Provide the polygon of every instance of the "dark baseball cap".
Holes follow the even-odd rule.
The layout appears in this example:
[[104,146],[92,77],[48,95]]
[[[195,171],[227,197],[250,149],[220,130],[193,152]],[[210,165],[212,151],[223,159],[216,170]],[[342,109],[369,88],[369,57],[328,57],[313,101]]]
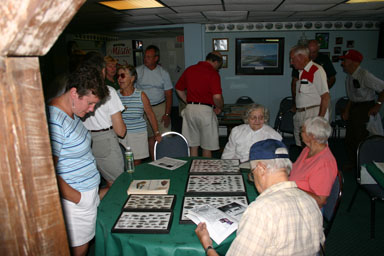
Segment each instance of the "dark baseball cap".
[[284,143],[280,141],[272,139],[269,139],[261,141],[255,143],[251,146],[250,151],[249,159],[250,161],[257,160],[265,160],[281,158],[287,158],[289,159],[288,151]]

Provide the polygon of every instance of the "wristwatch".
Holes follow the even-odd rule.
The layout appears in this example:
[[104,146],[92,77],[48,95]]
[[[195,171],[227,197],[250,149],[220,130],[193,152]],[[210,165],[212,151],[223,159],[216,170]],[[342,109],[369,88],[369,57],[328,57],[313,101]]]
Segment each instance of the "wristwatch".
[[208,250],[213,249],[214,249],[210,244],[206,249],[205,247],[205,252],[207,256],[208,254]]

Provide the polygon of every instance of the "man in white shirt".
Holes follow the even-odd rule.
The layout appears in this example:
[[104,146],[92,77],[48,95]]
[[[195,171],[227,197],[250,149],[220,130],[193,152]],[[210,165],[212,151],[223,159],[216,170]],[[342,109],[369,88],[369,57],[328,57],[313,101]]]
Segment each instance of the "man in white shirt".
[[318,116],[325,117],[328,121],[328,112],[327,110],[329,105],[330,97],[327,81],[327,77],[323,68],[309,59],[309,50],[307,46],[294,46],[290,52],[290,62],[299,72],[299,79],[296,84],[296,91],[295,102],[296,106],[294,118],[294,133],[296,145],[300,146],[302,145],[300,135],[301,127],[306,119],[311,117]]

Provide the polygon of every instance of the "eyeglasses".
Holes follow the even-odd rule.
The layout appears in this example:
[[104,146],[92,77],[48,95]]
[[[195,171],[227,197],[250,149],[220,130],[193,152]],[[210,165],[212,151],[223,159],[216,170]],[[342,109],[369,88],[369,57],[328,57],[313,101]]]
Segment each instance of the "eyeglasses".
[[256,120],[263,121],[264,120],[264,116],[249,116],[249,119],[253,121]]
[[117,74],[117,78],[121,77],[123,79],[127,76],[123,73],[119,74]]

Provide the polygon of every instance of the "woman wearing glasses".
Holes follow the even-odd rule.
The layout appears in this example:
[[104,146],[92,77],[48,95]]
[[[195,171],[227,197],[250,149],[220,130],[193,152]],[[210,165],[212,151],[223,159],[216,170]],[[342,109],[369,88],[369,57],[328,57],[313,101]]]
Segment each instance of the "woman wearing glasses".
[[134,164],[137,165],[141,163],[141,160],[149,156],[146,122],[143,117],[144,112],[145,112],[154,132],[156,141],[161,142],[161,135],[159,131],[157,121],[148,98],[145,93],[138,89],[134,88],[134,82],[136,81],[137,75],[135,68],[130,65],[125,66],[118,67],[118,81],[120,88],[118,94],[125,108],[122,114],[124,123],[126,124],[127,130],[126,136],[119,141],[126,147],[130,146],[134,154]]
[[269,118],[269,112],[263,105],[257,104],[251,104],[245,113],[243,119],[245,124],[240,125],[233,128],[229,137],[228,143],[226,144],[225,148],[221,157],[223,159],[240,159],[240,162],[244,162],[248,161],[249,157],[249,151],[251,146],[255,143],[262,140],[269,139],[275,139],[281,141],[282,139],[281,135],[268,125],[267,125]]

